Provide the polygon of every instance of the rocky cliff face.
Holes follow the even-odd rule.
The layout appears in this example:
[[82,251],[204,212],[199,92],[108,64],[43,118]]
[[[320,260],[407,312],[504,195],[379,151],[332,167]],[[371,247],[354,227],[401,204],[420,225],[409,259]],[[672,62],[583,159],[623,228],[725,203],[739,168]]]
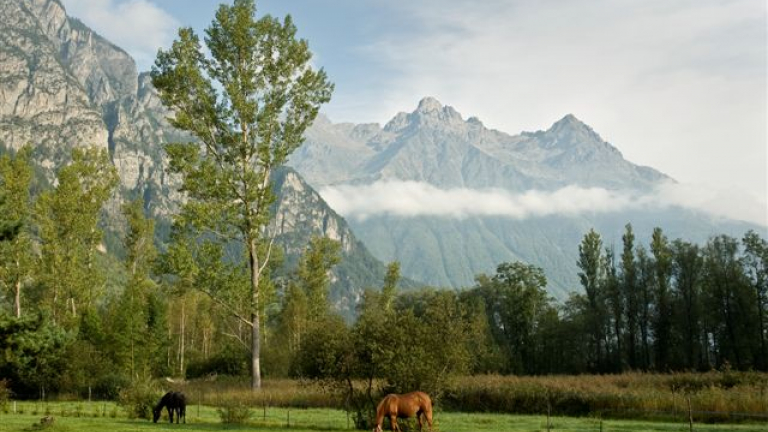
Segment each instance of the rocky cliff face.
[[[153,203],[160,215],[169,211],[170,201],[159,198],[163,195],[152,191],[171,192],[161,168],[162,162],[161,146],[173,133],[165,121],[163,112],[149,85],[147,77],[137,75],[135,63],[129,55],[100,36],[75,19],[68,17],[61,3],[55,0],[19,0],[0,3],[0,88],[0,145],[8,149],[17,149],[26,144],[34,145],[36,162],[45,167],[55,168],[65,161],[71,148],[77,146],[94,146],[108,148],[120,175],[123,192],[150,194],[161,200]],[[54,170],[48,170],[47,175],[51,181]]]
[[[108,223],[113,230],[121,230],[120,203],[126,199],[143,195],[148,211],[158,219],[166,234],[171,217],[183,199],[177,190],[179,182],[164,171],[167,164],[163,150],[164,143],[191,139],[170,126],[166,119],[169,113],[162,105],[147,73],[137,74],[135,62],[128,54],[94,32],[76,19],[69,17],[58,0],[12,0],[0,2],[0,151],[18,149],[27,143],[34,147],[33,157],[48,181],[54,180],[56,168],[67,161],[73,146],[93,146],[107,148],[120,177],[120,192],[107,204]],[[371,255],[346,224],[295,171],[286,170],[276,174],[278,237],[286,250],[288,263],[295,263],[312,235],[326,236],[342,243],[343,262],[335,270],[331,296],[339,310],[351,316],[362,288],[381,285],[385,272],[384,265]],[[355,137],[367,135],[364,127],[349,133]]]
[[33,144],[38,150],[36,156],[40,164],[47,167],[58,165],[63,154],[68,154],[71,147],[82,145],[106,146],[108,134],[99,107],[94,105],[84,85],[67,65],[61,54],[62,42],[58,35],[71,35],[66,16],[58,1],[5,1],[0,4],[0,145],[9,149],[17,149],[27,143]]

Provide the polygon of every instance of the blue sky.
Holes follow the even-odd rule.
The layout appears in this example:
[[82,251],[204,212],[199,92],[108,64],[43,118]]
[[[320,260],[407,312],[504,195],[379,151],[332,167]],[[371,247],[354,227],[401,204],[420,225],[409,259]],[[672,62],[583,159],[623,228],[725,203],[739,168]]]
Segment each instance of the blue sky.
[[[702,192],[700,200],[766,225],[768,184],[767,63],[768,42],[766,4],[764,0],[484,0],[257,0],[258,14],[290,15],[315,54],[314,64],[323,67],[337,86],[333,100],[323,111],[334,121],[385,122],[400,111],[412,111],[423,96],[433,96],[467,116],[477,116],[488,126],[513,134],[546,128],[569,112],[586,122],[634,163],[653,167]],[[143,71],[149,68],[158,47],[168,46],[179,26],[191,26],[200,31],[210,23],[219,0],[62,0],[68,12],[131,53]]]

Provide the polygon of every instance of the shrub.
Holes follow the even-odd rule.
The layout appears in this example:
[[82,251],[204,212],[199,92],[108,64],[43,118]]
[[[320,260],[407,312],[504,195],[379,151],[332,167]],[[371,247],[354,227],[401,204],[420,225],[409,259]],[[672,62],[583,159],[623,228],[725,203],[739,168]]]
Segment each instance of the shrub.
[[217,412],[223,424],[244,424],[248,422],[254,414],[249,407],[244,403],[240,401],[233,401],[225,401],[217,408]]
[[241,349],[237,348],[228,348],[204,360],[193,361],[188,364],[186,371],[186,377],[191,379],[203,377],[216,374],[217,375],[243,376],[249,374],[248,363],[248,354]]
[[120,391],[118,403],[122,406],[129,418],[152,419],[152,410],[159,399],[160,392],[157,386],[150,381],[139,381]]
[[108,374],[99,378],[93,388],[93,395],[96,399],[109,400],[116,400],[120,397],[120,390],[130,387],[131,384],[129,378],[123,375],[117,374]]

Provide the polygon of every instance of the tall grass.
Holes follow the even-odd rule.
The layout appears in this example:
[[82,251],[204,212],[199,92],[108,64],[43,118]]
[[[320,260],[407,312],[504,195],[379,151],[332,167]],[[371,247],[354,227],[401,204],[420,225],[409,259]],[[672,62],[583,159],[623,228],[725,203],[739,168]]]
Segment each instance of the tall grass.
[[534,414],[550,412],[554,415],[598,415],[609,417],[645,418],[650,417],[677,417],[688,414],[688,399],[695,419],[699,421],[737,420],[750,413],[755,418],[768,414],[768,373],[710,372],[704,373],[652,374],[628,373],[617,375],[550,376],[530,377],[498,376],[494,375],[467,377],[458,380],[445,394],[440,402],[444,409],[469,412],[488,412]]
[[[659,419],[687,419],[689,398],[695,421],[738,421],[746,419],[768,422],[768,373],[726,371],[722,372],[662,374],[630,373],[610,375],[550,376],[528,377],[489,375],[465,377],[455,380],[435,403],[437,409],[443,411],[521,414],[580,416],[598,416],[606,418]],[[285,379],[264,379],[261,391],[252,392],[248,377],[219,377],[215,380],[197,380],[180,383],[162,382],[163,391],[175,390],[185,392],[189,404],[218,407],[247,406],[258,411],[261,407],[270,408],[331,408],[344,409],[345,401],[324,390],[321,385],[310,382]]]
[[197,380],[180,383],[166,383],[167,390],[183,391],[187,397],[188,404],[195,404],[219,406],[235,403],[256,407],[334,408],[341,408],[343,403],[333,395],[323,391],[320,386],[310,382],[286,379],[266,379],[262,381],[262,388],[255,392],[250,389],[250,380],[246,377],[219,376],[215,381],[203,380]]

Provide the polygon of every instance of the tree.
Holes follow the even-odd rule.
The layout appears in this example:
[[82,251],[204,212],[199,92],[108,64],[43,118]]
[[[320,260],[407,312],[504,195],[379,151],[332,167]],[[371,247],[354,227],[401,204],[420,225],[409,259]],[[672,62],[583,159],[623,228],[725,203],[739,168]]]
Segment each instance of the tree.
[[381,295],[382,305],[385,311],[391,311],[393,302],[397,293],[397,284],[400,278],[400,265],[398,261],[394,261],[388,264]]
[[645,248],[641,245],[636,248],[637,264],[638,310],[638,321],[640,333],[640,359],[639,366],[646,370],[652,368],[652,354],[651,356],[652,335],[653,291],[655,273],[653,267],[652,261]]
[[756,308],[758,319],[758,336],[760,343],[760,347],[758,355],[756,358],[756,365],[760,368],[764,370],[768,369],[768,346],[765,322],[768,297],[768,242],[751,229],[745,235],[742,241],[744,248],[744,256],[743,260],[747,276],[754,291],[755,297]]
[[52,386],[54,381],[66,369],[64,352],[72,341],[72,334],[54,326],[46,316],[26,314],[20,318],[13,317],[6,313],[0,311],[0,376],[7,377],[11,379],[15,392],[23,397],[33,398],[40,395],[37,390]]
[[637,354],[638,342],[638,332],[639,300],[637,286],[637,270],[634,252],[634,235],[631,224],[627,224],[622,239],[623,248],[621,256],[621,287],[626,304],[626,316],[627,338],[626,345],[629,367],[632,369],[638,367],[638,358]]
[[299,264],[297,275],[298,283],[306,292],[308,311],[308,320],[317,322],[328,313],[328,293],[330,286],[330,272],[334,265],[340,262],[341,243],[325,237],[314,236],[310,241]]
[[727,362],[740,369],[750,366],[753,359],[751,342],[755,340],[755,336],[751,330],[756,312],[752,304],[753,297],[742,266],[738,258],[739,252],[739,244],[737,239],[725,235],[721,235],[711,239],[707,244],[704,254],[705,305],[709,315],[710,328],[714,336],[718,358],[718,366]]
[[655,228],[652,235],[652,239],[650,248],[654,258],[653,265],[655,272],[655,299],[656,307],[654,321],[654,339],[656,359],[655,363],[657,370],[665,371],[669,365],[669,355],[671,347],[671,315],[670,280],[672,276],[672,256],[667,238],[660,228]]
[[31,277],[34,259],[32,255],[31,238],[29,227],[31,216],[31,204],[30,189],[32,178],[32,169],[30,163],[30,147],[24,147],[14,157],[7,153],[0,158],[0,215],[5,220],[0,221],[0,262],[2,266],[0,270],[0,282],[7,290],[12,292],[14,314],[18,319],[22,313],[22,289]]
[[704,366],[711,366],[706,364],[703,355],[706,351],[705,343],[706,339],[701,324],[702,317],[701,290],[703,261],[699,246],[680,240],[675,240],[672,245],[672,271],[674,283],[675,308],[677,321],[675,325],[679,334],[678,342],[683,352],[681,365],[689,369],[698,369]]
[[119,350],[125,353],[128,373],[132,380],[138,378],[140,374],[146,376],[151,374],[153,364],[158,353],[164,345],[163,328],[165,324],[164,316],[157,308],[157,287],[150,274],[155,265],[156,251],[154,244],[154,221],[145,216],[143,199],[139,198],[123,205],[123,213],[128,223],[128,231],[125,237],[126,260],[125,265],[128,276],[127,284],[120,300],[117,315],[115,337],[123,343]]
[[587,319],[590,330],[591,361],[593,368],[599,369],[602,365],[604,345],[604,319],[603,294],[601,288],[604,284],[602,245],[602,241],[598,233],[591,229],[584,237],[579,247],[579,259],[577,264],[581,271],[578,275],[587,297]]
[[235,0],[233,6],[221,5],[206,32],[205,45],[210,55],[203,48],[198,37],[191,28],[182,28],[177,39],[168,51],[160,51],[152,71],[152,79],[163,103],[175,113],[169,122],[176,128],[190,133],[199,141],[192,143],[175,143],[167,146],[171,172],[180,175],[187,201],[176,222],[177,228],[199,230],[202,236],[224,243],[239,242],[242,246],[247,262],[250,290],[248,315],[239,317],[251,327],[252,385],[253,390],[261,387],[260,356],[260,289],[263,285],[262,276],[269,263],[274,234],[269,228],[271,203],[275,200],[271,188],[271,175],[301,143],[303,133],[316,117],[321,104],[328,102],[333,88],[323,71],[314,71],[310,66],[311,55],[306,40],[296,40],[296,28],[288,15],[283,22],[269,16],[256,20],[254,0]]
[[68,322],[73,325],[77,320],[79,306],[91,307],[103,286],[104,277],[95,265],[95,253],[101,244],[103,232],[99,225],[102,207],[112,194],[118,182],[117,171],[110,161],[106,149],[90,148],[74,148],[71,163],[61,168],[57,176],[58,184],[55,189],[42,193],[37,202],[36,213],[40,233],[41,249],[41,273],[39,277],[46,288],[48,300],[54,322],[61,322],[65,317],[61,311],[69,310]]
[[512,373],[535,373],[537,365],[537,357],[536,337],[542,314],[547,310],[548,300],[545,289],[547,283],[543,270],[537,267],[519,262],[499,264],[495,275],[491,277],[477,277],[477,286],[473,291],[483,300],[489,326],[495,339],[508,358]]
[[610,310],[613,329],[616,347],[614,355],[615,361],[615,369],[620,371],[624,369],[624,352],[622,342],[623,336],[624,298],[615,263],[615,255],[613,246],[605,249],[604,270],[605,277],[603,290],[606,296],[607,304]]

